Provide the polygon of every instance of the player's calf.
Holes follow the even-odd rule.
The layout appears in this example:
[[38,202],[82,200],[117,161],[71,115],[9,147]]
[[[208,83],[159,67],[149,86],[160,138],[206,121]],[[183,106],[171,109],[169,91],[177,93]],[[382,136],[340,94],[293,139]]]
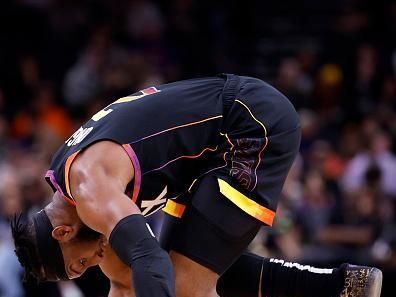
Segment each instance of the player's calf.
[[379,297],[381,292],[382,274],[380,270],[372,267],[356,266],[348,264],[343,264],[339,268],[331,269],[325,269],[289,262],[282,260],[263,258],[252,254],[246,253],[241,256],[220,278],[217,284],[217,292],[222,297],[238,297],[242,296],[249,297],[257,297],[260,291],[261,296],[272,297],[282,296],[289,297]]

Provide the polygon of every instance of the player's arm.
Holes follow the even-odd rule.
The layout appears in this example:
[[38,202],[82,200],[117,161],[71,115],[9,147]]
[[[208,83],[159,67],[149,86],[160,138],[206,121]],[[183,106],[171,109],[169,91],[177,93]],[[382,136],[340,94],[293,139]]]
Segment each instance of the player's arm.
[[102,141],[91,146],[77,156],[71,166],[69,175],[71,193],[76,202],[77,213],[82,221],[91,228],[105,235],[108,239],[112,248],[120,259],[127,265],[133,269],[133,278],[136,296],[141,297],[174,296],[174,279],[172,267],[168,254],[160,248],[158,243],[148,230],[145,220],[138,208],[124,193],[127,185],[133,178],[133,166],[127,154],[120,145],[107,141]]

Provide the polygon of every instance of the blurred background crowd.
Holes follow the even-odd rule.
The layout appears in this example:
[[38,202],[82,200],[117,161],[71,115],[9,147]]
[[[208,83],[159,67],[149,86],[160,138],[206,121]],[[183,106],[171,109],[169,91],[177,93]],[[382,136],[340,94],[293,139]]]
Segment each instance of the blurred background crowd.
[[300,153],[286,181],[274,229],[263,228],[251,247],[257,253],[325,267],[334,266],[344,261],[381,267],[385,274],[383,296],[394,296],[396,275],[396,2],[383,0],[280,1],[192,0],[21,0],[0,2],[0,279],[0,297],[40,296],[89,297],[106,296],[107,280],[97,271],[93,271],[75,284],[21,284],[22,271],[14,255],[7,222],[17,210],[32,211],[43,206],[51,197],[51,190],[42,177],[54,152],[92,113],[118,98],[145,87],[171,81],[226,72],[258,77],[271,83],[288,96],[300,114],[303,134]]

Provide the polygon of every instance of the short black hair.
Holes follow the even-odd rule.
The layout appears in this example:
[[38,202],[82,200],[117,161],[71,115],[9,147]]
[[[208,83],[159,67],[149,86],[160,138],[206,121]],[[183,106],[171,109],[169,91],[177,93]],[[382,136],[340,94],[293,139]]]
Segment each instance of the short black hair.
[[11,227],[12,235],[14,240],[15,248],[15,253],[20,263],[25,270],[24,279],[25,282],[29,282],[34,279],[37,281],[42,281],[45,279],[45,275],[43,272],[42,265],[39,254],[38,249],[36,237],[36,233],[34,225],[33,219],[26,214],[21,213],[19,214],[15,214],[11,222]]

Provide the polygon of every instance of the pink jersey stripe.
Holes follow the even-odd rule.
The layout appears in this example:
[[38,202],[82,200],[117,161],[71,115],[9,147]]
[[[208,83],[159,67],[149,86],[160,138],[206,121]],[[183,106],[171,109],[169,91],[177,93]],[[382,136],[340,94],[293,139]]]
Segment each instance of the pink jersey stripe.
[[122,146],[127,153],[131,160],[134,168],[134,185],[132,197],[132,201],[135,203],[139,194],[141,183],[141,170],[139,161],[136,154],[132,148],[130,144],[123,144]]

